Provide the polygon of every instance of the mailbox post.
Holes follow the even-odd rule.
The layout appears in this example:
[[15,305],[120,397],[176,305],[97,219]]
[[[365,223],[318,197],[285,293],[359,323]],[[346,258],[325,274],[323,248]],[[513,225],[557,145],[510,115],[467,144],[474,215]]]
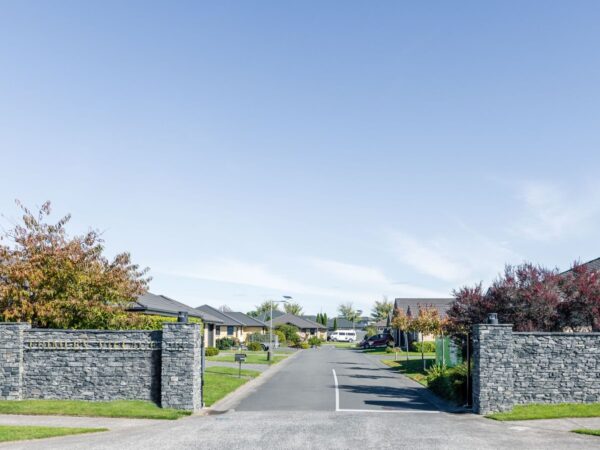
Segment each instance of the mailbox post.
[[238,377],[241,378],[241,367],[243,362],[245,362],[247,355],[243,353],[236,353],[235,356],[235,362],[238,362],[239,364],[239,372]]

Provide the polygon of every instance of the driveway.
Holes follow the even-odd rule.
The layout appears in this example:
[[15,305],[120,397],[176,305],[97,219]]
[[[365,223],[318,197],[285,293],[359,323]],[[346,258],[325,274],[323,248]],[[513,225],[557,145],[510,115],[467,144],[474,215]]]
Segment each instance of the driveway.
[[[233,402],[226,411],[213,411],[212,415],[188,417],[177,421],[142,423],[137,427],[122,428],[103,434],[85,435],[0,445],[0,449],[157,449],[346,449],[499,449],[509,448],[528,449],[599,449],[599,438],[574,434],[548,426],[538,427],[535,422],[514,424],[494,421],[470,414],[452,412],[446,405],[437,401],[421,386],[380,366],[378,361],[353,350],[323,348],[318,350],[306,350],[284,363],[265,380]],[[65,417],[65,426],[69,426],[69,419]]]

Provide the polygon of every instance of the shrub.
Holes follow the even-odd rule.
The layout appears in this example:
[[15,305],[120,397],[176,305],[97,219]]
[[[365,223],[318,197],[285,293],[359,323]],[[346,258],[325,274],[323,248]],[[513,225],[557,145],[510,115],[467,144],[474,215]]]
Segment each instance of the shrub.
[[431,341],[427,341],[423,342],[413,342],[411,345],[412,350],[416,352],[422,352],[421,347],[423,347],[423,352],[427,353],[431,353],[436,351],[435,342]]
[[302,349],[308,349],[310,347],[308,343],[306,342],[300,342],[297,346]]
[[217,348],[220,350],[226,350],[230,349],[234,346],[237,345],[236,340],[232,338],[227,337],[225,338],[217,339],[216,344]]
[[276,331],[277,330],[283,333],[285,337],[285,340],[289,341],[293,341],[294,337],[298,334],[299,329],[296,327],[292,325],[285,324],[281,324],[276,327]]
[[278,330],[275,330],[274,332],[276,336],[277,334],[278,340],[280,345],[285,345],[287,340],[285,335],[282,331]]
[[395,349],[393,347],[389,346],[387,348],[386,346],[386,350],[385,348],[386,353],[394,353],[395,351]]
[[298,346],[301,342],[302,340],[299,334],[297,333],[296,333],[292,335],[288,339],[287,338],[288,342],[292,344],[292,346]]
[[219,354],[219,349],[218,349],[214,347],[206,347],[205,350],[205,356],[215,356]]
[[434,365],[427,370],[427,380],[429,389],[441,397],[459,403],[461,403],[467,400],[467,367],[465,363],[452,368],[448,368],[444,366]]
[[315,336],[308,338],[308,345],[311,346],[321,346],[322,342],[321,339]]
[[257,342],[249,342],[247,345],[248,350],[251,351],[260,351],[262,350],[262,346],[261,343]]

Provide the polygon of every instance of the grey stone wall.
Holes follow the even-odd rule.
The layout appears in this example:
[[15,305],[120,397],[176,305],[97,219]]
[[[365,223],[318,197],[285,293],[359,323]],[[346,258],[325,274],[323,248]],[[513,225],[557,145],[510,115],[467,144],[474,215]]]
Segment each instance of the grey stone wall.
[[29,329],[29,324],[19,323],[0,323],[0,400],[21,400],[23,397],[23,388],[22,384],[24,368],[23,365],[23,341],[25,331]]
[[483,414],[511,409],[516,404],[539,403],[588,402],[600,402],[600,333],[513,333],[511,325],[478,325],[473,327],[473,396],[474,412]]
[[600,333],[513,333],[514,404],[532,403],[600,402]]
[[513,371],[512,367],[513,359],[512,325],[475,325],[473,329],[473,384],[472,388],[473,394],[473,408],[476,413],[484,414],[493,411],[504,411],[512,408]]
[[101,401],[133,399],[152,401],[162,406],[195,411],[201,408],[201,382],[200,359],[201,349],[200,328],[198,324],[165,323],[162,331],[49,330],[31,329],[28,323],[0,323],[0,400],[43,399],[67,399]]
[[101,401],[127,399],[136,399],[160,402],[161,346],[161,331],[83,331],[39,330],[35,329],[25,333],[24,350],[24,370],[23,383],[24,397],[32,399],[65,399]]
[[201,408],[201,351],[201,330],[199,324],[166,323],[163,327],[162,354],[162,383],[161,406],[195,411]]

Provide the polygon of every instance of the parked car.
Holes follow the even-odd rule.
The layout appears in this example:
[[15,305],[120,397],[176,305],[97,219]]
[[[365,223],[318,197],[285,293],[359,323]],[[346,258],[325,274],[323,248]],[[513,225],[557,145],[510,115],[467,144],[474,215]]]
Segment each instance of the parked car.
[[393,337],[389,334],[378,334],[364,339],[359,345],[362,349],[385,347],[393,345],[394,341]]
[[336,330],[331,333],[328,340],[335,342],[356,342],[356,330],[346,330],[342,331],[340,330]]

